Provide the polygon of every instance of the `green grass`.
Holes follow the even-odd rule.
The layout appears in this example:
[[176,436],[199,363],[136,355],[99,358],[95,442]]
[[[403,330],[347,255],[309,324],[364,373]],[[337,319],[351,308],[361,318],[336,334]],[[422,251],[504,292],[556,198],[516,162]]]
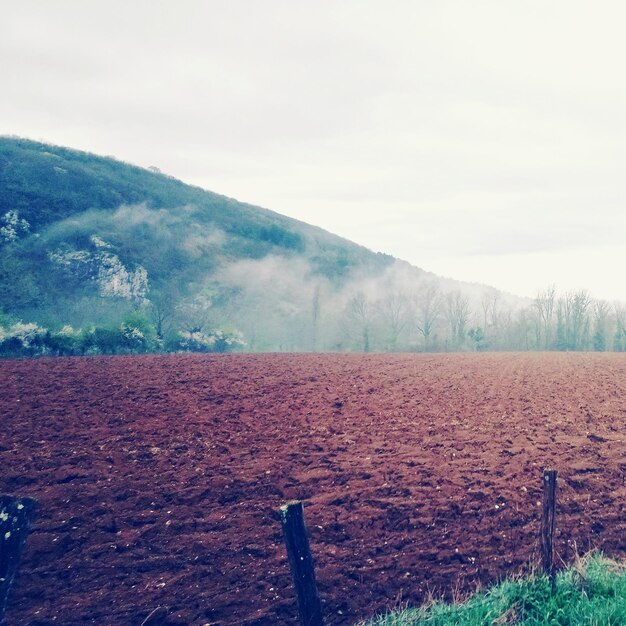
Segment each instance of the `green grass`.
[[407,609],[385,615],[363,623],[359,626],[622,626],[626,626],[626,564],[620,564],[596,553],[579,559],[575,564],[558,575],[555,594],[551,593],[551,586],[547,577],[534,574],[523,578],[507,580],[485,592],[476,594],[464,603],[452,605],[434,601],[419,609]]

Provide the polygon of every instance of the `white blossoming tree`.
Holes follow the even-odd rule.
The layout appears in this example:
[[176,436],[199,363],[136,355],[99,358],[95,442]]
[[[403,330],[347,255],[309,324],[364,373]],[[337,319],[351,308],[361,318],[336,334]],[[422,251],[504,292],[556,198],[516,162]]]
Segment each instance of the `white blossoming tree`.
[[29,224],[26,220],[19,217],[18,211],[12,210],[0,217],[0,243],[10,243],[18,240],[20,236],[28,232],[30,228]]
[[179,342],[181,350],[197,352],[227,352],[235,350],[246,345],[241,332],[236,330],[232,331],[227,331],[219,329],[208,332],[197,331],[181,331],[179,334]]
[[29,323],[17,322],[6,328],[0,327],[0,352],[4,354],[13,355],[31,355],[44,354],[47,352],[46,339],[49,334],[48,330],[34,323]]

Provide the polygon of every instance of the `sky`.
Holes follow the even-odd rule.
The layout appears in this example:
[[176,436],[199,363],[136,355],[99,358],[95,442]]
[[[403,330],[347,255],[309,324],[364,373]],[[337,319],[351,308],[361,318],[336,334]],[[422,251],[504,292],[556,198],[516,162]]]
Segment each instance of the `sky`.
[[553,283],[559,292],[587,288],[593,297],[626,300],[626,210],[626,82],[624,78],[626,4],[620,2],[564,0],[409,0],[405,1],[259,0],[97,0],[0,0],[0,134],[21,136],[114,157],[144,167],[153,166],[183,181],[305,221],[443,276],[486,284],[529,298]]

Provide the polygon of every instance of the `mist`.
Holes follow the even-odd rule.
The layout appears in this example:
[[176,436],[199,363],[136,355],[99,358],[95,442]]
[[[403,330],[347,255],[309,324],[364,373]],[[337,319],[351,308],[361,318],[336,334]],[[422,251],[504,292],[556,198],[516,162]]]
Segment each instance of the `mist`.
[[225,350],[308,352],[312,351],[399,352],[514,350],[622,350],[625,343],[625,310],[622,304],[593,299],[585,289],[559,292],[553,287],[538,291],[535,299],[520,298],[495,288],[443,278],[386,255],[379,255],[306,224],[299,233],[274,224],[252,225],[226,218],[227,230],[216,225],[212,214],[192,204],[157,209],[146,202],[139,204],[123,204],[112,210],[90,209],[55,222],[35,233],[24,227],[20,241],[11,244],[31,273],[35,296],[30,306],[6,306],[6,313],[53,330],[69,324],[78,329],[107,328],[151,337],[152,350],[212,350],[218,345]]

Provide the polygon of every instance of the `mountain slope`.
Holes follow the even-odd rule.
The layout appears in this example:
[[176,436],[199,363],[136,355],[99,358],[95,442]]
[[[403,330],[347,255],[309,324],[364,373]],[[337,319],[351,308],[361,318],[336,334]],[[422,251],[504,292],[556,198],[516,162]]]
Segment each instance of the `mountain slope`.
[[216,228],[237,240],[237,256],[261,257],[276,249],[307,253],[334,251],[336,255],[351,259],[348,264],[367,263],[381,267],[391,262],[391,257],[376,255],[364,248],[327,232],[269,210],[247,204],[189,185],[163,174],[92,154],[17,138],[0,138],[0,215],[14,209],[30,224],[33,232],[38,232],[50,225],[93,209],[113,211],[123,205],[145,204],[151,210],[193,207],[192,214],[200,226]]
[[[459,330],[445,331],[444,293],[454,293],[461,310],[469,295],[477,299],[486,288],[448,281],[294,219],[185,184],[160,172],[143,169],[108,158],[23,139],[0,137],[0,310],[12,320],[24,320],[56,329],[68,324],[82,328],[97,326],[120,329],[130,317],[145,330],[149,326],[162,345],[179,346],[182,332],[197,338],[217,329],[242,335],[249,350],[358,349],[415,349],[420,342],[430,349],[445,337],[461,345],[470,322],[468,311]],[[420,298],[435,291],[437,310],[430,333],[421,337],[414,325]]]

